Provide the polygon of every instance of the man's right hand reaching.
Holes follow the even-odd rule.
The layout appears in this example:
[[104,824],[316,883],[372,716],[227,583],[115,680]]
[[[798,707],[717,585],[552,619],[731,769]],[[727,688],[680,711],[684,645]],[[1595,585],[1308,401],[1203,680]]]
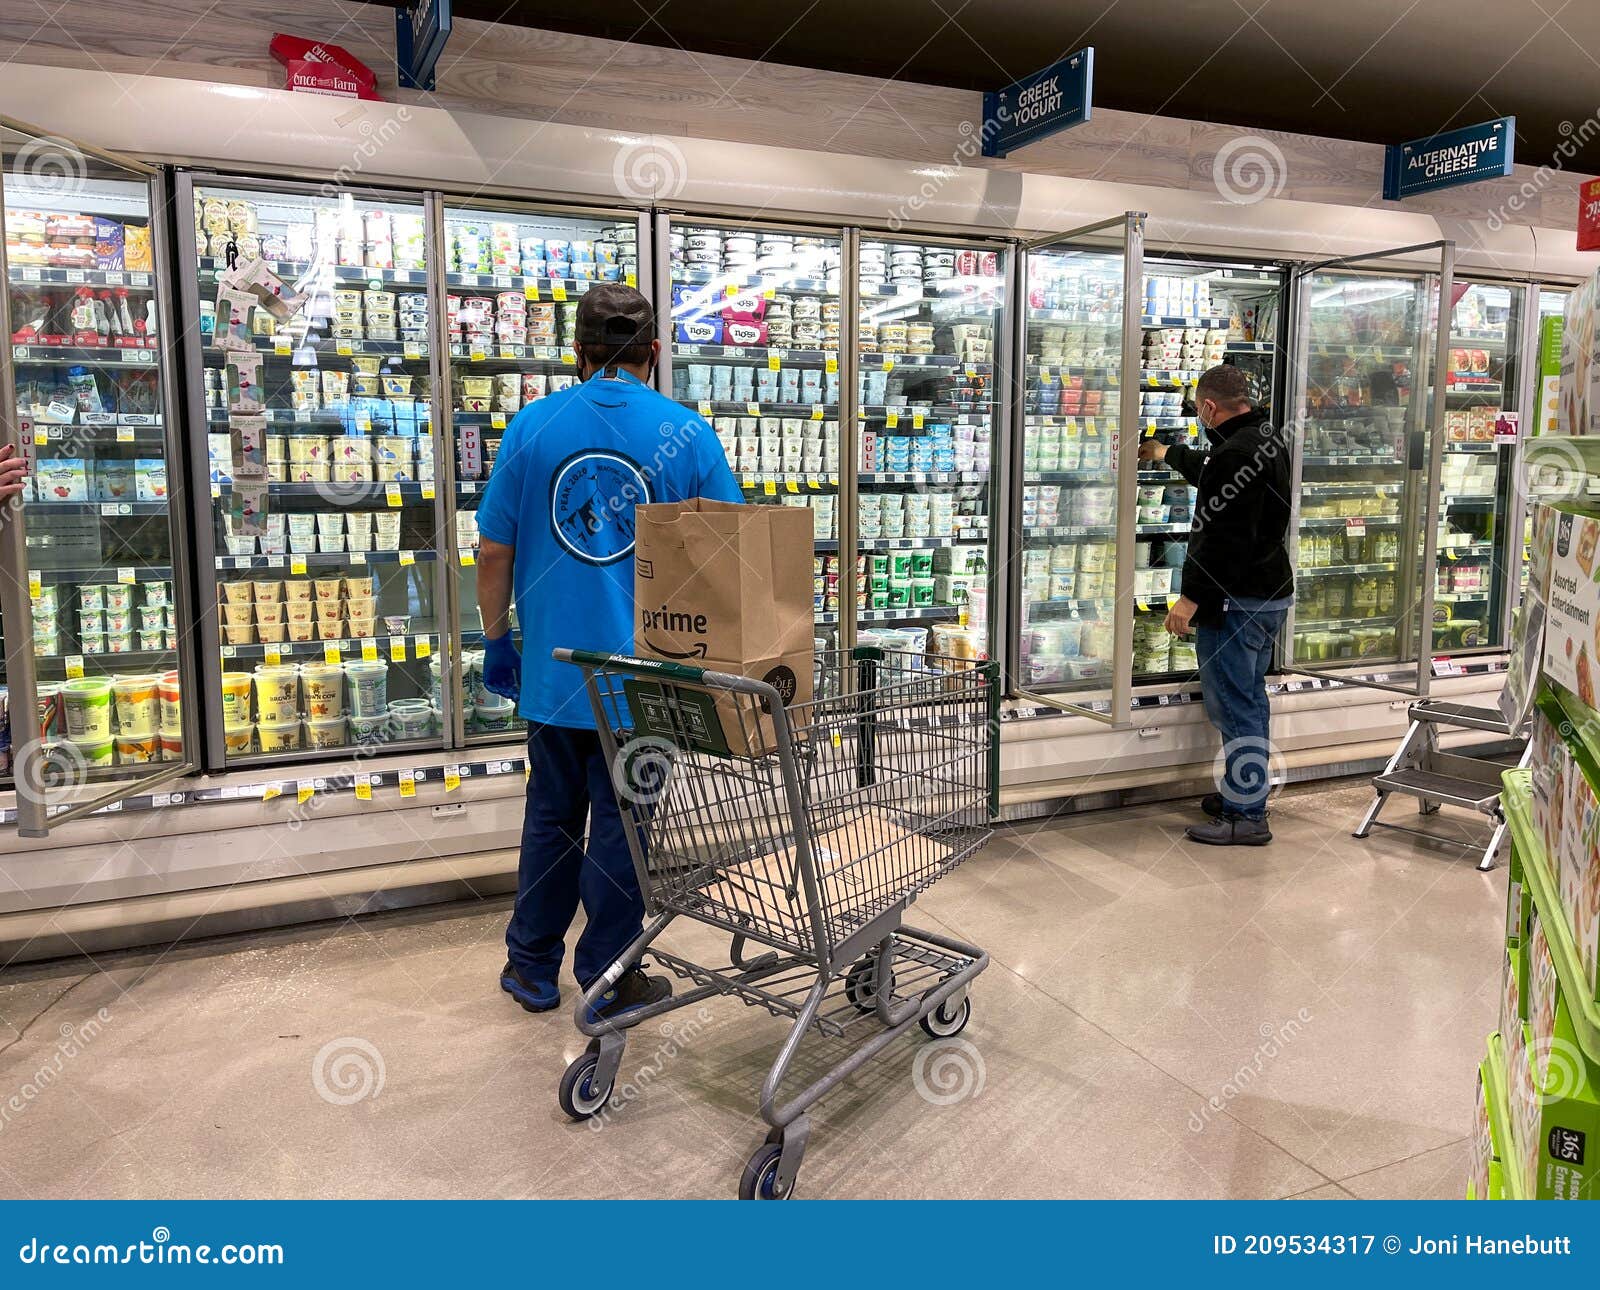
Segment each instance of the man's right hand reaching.
[[511,632],[507,631],[499,638],[485,638],[485,655],[483,665],[483,678],[485,687],[493,693],[515,701],[520,698],[521,660],[519,652],[512,640]]

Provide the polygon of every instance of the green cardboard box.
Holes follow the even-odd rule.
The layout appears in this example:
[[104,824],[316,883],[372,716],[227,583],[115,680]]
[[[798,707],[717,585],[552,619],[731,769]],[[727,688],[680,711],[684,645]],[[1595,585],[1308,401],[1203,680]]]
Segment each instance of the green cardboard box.
[[1600,1069],[1586,1058],[1577,1041],[1566,999],[1558,999],[1553,1039],[1550,1046],[1544,1084],[1540,1092],[1539,1139],[1534,1145],[1535,1187],[1530,1193],[1540,1199],[1600,1199]]

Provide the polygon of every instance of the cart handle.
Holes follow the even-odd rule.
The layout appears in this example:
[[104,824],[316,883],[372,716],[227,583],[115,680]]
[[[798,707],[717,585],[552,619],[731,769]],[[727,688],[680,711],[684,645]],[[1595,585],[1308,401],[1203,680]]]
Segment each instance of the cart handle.
[[582,649],[557,648],[552,651],[552,657],[557,661],[595,668],[609,668],[658,674],[674,680],[698,684],[703,683],[707,675],[706,669],[677,663]]

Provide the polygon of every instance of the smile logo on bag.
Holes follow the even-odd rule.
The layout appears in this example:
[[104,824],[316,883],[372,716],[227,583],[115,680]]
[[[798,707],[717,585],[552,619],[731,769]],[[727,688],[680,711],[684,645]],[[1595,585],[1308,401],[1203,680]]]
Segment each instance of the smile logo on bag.
[[551,485],[551,524],[555,538],[568,553],[587,563],[604,566],[631,555],[635,541],[635,506],[651,502],[649,484],[637,463],[616,452],[583,451],[570,457],[557,469]]

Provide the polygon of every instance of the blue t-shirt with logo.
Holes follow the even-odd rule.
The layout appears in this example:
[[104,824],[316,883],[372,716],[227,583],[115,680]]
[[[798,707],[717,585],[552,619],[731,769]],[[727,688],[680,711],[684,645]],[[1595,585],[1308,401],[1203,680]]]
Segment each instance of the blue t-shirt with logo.
[[716,435],[703,419],[620,369],[614,377],[598,373],[587,381],[527,404],[507,428],[476,518],[483,538],[514,548],[513,584],[522,654],[520,714],[530,722],[591,729],[595,723],[580,669],[551,659],[557,646],[631,654],[634,634],[634,506],[702,497],[734,503],[744,500]]

